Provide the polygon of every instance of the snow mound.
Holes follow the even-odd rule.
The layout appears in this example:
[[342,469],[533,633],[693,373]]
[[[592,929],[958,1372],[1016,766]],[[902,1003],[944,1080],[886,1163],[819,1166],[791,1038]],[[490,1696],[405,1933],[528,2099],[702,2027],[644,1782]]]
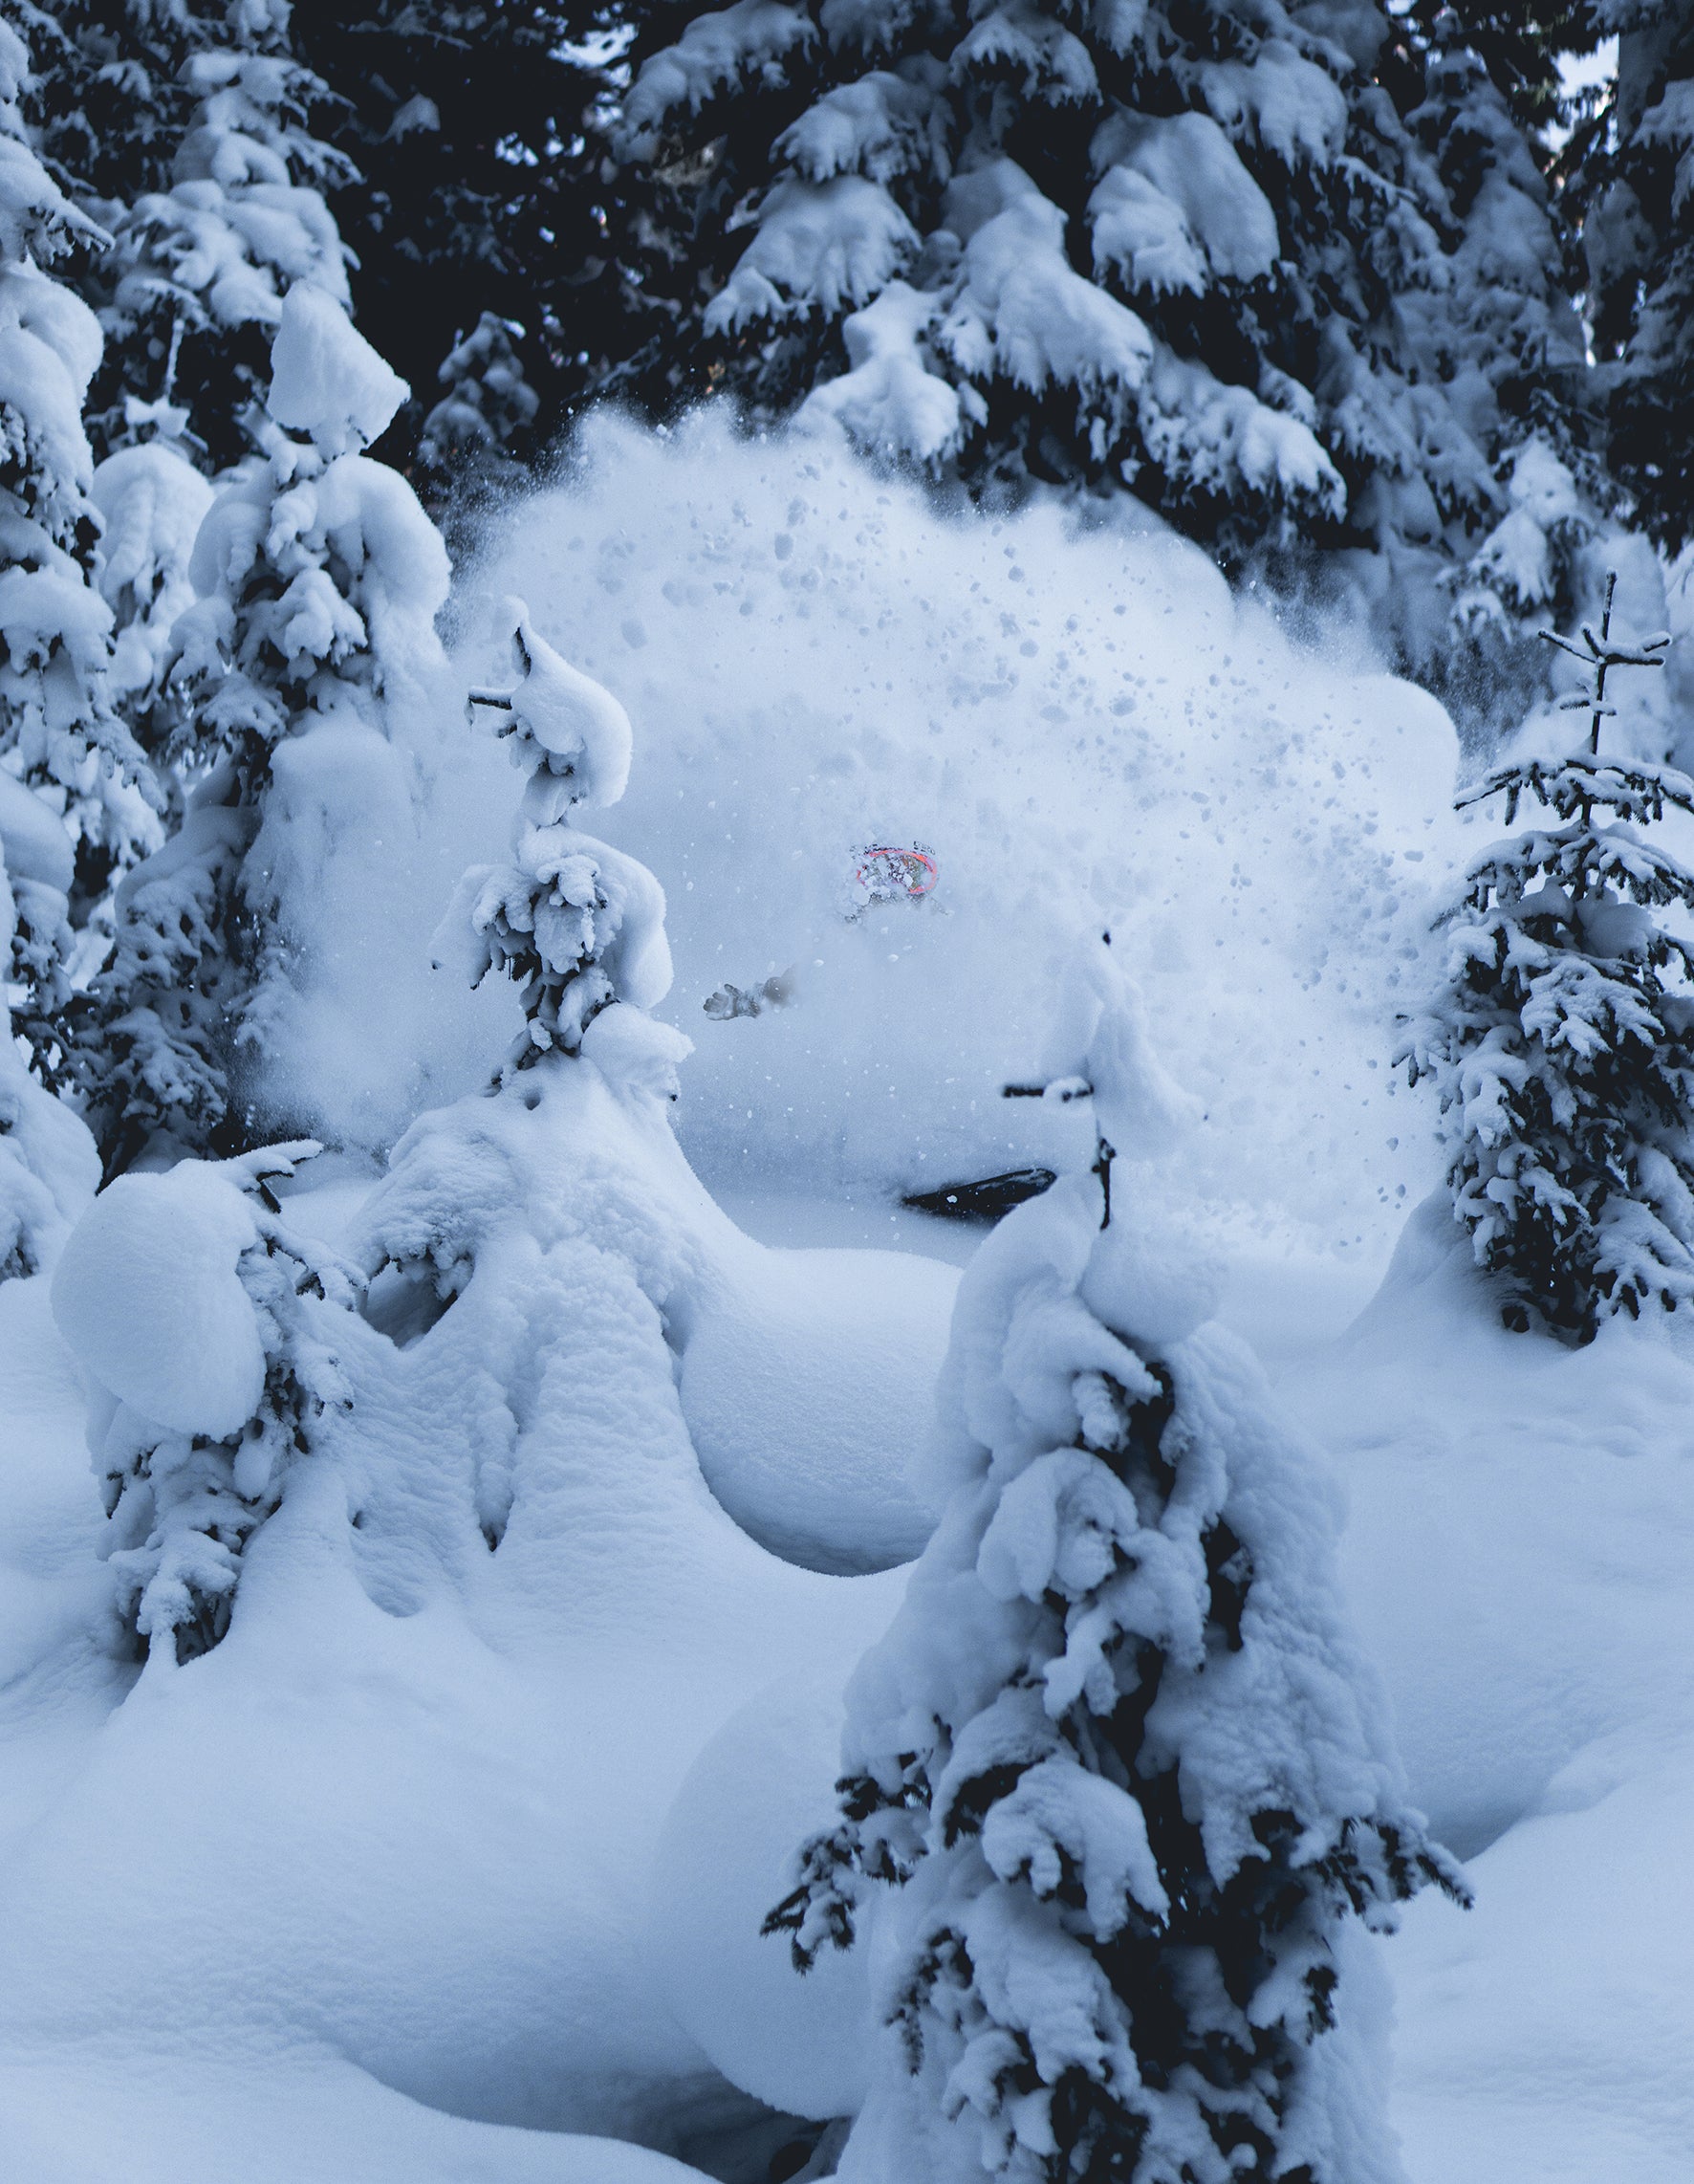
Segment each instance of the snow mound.
[[1284,1374],[1281,1396],[1335,1455],[1352,1504],[1340,1560],[1351,1612],[1388,1683],[1413,1798],[1468,1865],[1477,1905],[1462,1921],[1415,1905],[1386,1956],[1398,1989],[1397,2117],[1414,2184],[1586,2184],[1618,2175],[1661,2184],[1686,2175],[1694,2121],[1685,2058],[1694,2036],[1684,1972],[1694,1913],[1682,1853],[1694,1733],[1685,1665],[1694,1652],[1694,1335],[1676,1318],[1609,1322],[1585,1349],[1508,1331],[1444,1190],[1413,1212],[1380,1290],[1349,1331]]
[[240,1256],[259,1239],[252,1212],[238,1188],[207,1163],[185,1162],[165,1174],[133,1173],[117,1178],[96,1200],[67,1240],[53,1280],[53,1305],[57,1325],[95,1383],[145,1418],[173,1431],[220,1439],[237,1431],[254,1413],[264,1387],[265,1353],[251,1301],[236,1272]]
[[1546,1810],[1512,1830],[1471,1866],[1478,1902],[1466,1920],[1442,1919],[1416,1906],[1389,1953],[1400,1992],[1396,2113],[1414,2184],[1590,2184],[1627,2177],[1631,2184],[1685,2184],[1694,2144],[1694,2092],[1688,2068],[1694,2027],[1687,1966],[1694,1948],[1694,1883],[1686,1855],[1688,1802],[1694,1795],[1694,1750],[1685,1738],[1658,1753],[1642,1747],[1573,1765],[1550,1788]]
[[1591,1345],[1573,1351],[1548,1337],[1508,1333],[1444,1192],[1415,1211],[1379,1293],[1348,1333],[1286,1377],[1282,1396],[1337,1459],[1352,1503],[1341,1561],[1355,1617],[1389,1680],[1412,1789],[1441,1836],[1463,1856],[1473,1855],[1535,1808],[1551,1780],[1594,1740],[1649,1721],[1681,1722],[1687,1713],[1680,1664],[1694,1653],[1694,1605],[1684,1582],[1694,1544],[1694,1343],[1677,1320],[1608,1324]]
[[188,2072],[179,2064],[91,2071],[35,2061],[0,2066],[0,2152],[30,2184],[107,2184],[119,2173],[128,2184],[181,2184],[187,2177],[226,2176],[245,2184],[706,2184],[701,2171],[642,2148],[599,2137],[532,2131],[459,2119],[392,2091],[338,2058],[306,2051],[259,2068],[224,2065]]
[[794,1846],[833,1822],[842,1721],[840,1684],[813,1677],[787,1677],[754,1699],[726,1724],[695,1761],[664,1823],[654,1866],[651,1945],[667,2000],[678,2019],[729,2081],[780,2110],[820,2120],[851,2114],[864,2095],[871,2026],[867,1972],[862,1953],[830,1951],[803,1977],[793,1969],[786,1936],[761,1935],[764,1915],[789,1891]]
[[930,1433],[935,1380],[945,1354],[956,1271],[910,1254],[823,1249],[777,1252],[753,1247],[731,1261],[725,1286],[703,1305],[684,1354],[679,1394],[704,1476],[719,1502],[746,1532],[787,1562],[836,1574],[880,1570],[915,1558],[927,1540],[937,1514],[908,1478],[908,1463]]

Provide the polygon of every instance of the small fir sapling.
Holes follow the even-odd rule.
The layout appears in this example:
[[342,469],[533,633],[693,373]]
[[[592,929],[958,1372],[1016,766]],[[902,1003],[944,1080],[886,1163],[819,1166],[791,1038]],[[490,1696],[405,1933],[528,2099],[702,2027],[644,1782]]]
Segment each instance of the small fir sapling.
[[254,1121],[239,1083],[245,1058],[291,985],[293,945],[279,900],[277,874],[288,853],[271,808],[277,775],[304,782],[312,734],[388,733],[387,707],[441,661],[432,618],[447,593],[448,564],[444,543],[403,478],[361,452],[391,422],[406,389],[327,294],[301,282],[283,299],[261,440],[265,452],[220,491],[199,528],[187,571],[199,599],[176,620],[169,675],[186,698],[195,733],[180,753],[195,775],[180,832],[119,886],[114,959],[98,979],[76,1038],[77,1079],[109,1174],[124,1168],[157,1136],[193,1151],[232,1149],[246,1142]]
[[476,690],[471,707],[494,710],[515,764],[530,774],[513,829],[511,862],[467,872],[443,928],[456,950],[464,931],[472,935],[471,984],[497,969],[520,986],[526,1021],[507,1059],[504,1075],[528,1068],[551,1053],[576,1054],[601,1013],[619,1001],[644,1012],[663,997],[672,976],[661,887],[644,865],[573,826],[570,815],[577,805],[607,806],[620,799],[627,782],[632,741],[627,714],[610,692],[571,666],[533,630],[523,603],[514,601],[511,649],[519,679],[510,691]]
[[1396,2173],[1379,2085],[1348,2018],[1347,1929],[1391,1927],[1396,1906],[1430,1881],[1464,1901],[1464,1881],[1404,1803],[1381,1692],[1336,1611],[1333,1513],[1307,1452],[1277,1420],[1250,1357],[1206,1318],[1210,1278],[1120,1173],[1171,1145],[1183,1118],[1133,994],[1102,945],[1075,964],[1043,1081],[1047,1098],[1094,1102],[1097,1162],[1008,1214],[965,1272],[940,1391],[940,1450],[950,1497],[893,1626],[849,1683],[840,1824],[803,1847],[796,1889],[768,1918],[802,1969],[873,1921],[886,2030],[838,2175],[857,2184],[999,2177],[1026,2184],[1227,2184],[1245,2173],[1319,2184],[1381,2184]]
[[418,460],[437,497],[488,492],[519,480],[539,407],[538,396],[527,381],[515,344],[526,331],[520,323],[485,311],[473,332],[458,339],[437,374],[445,393],[424,421]]
[[1666,766],[1599,754],[1611,671],[1662,666],[1667,637],[1624,645],[1611,636],[1612,581],[1598,633],[1584,626],[1581,644],[1548,634],[1588,667],[1590,689],[1563,702],[1591,715],[1587,752],[1563,759],[1529,758],[1495,771],[1462,805],[1503,794],[1509,825],[1528,796],[1547,809],[1550,819],[1493,846],[1469,868],[1463,901],[1444,915],[1450,940],[1445,981],[1423,1013],[1408,1019],[1397,1059],[1413,1081],[1433,1081],[1444,1119],[1455,1218],[1469,1231],[1477,1263],[1500,1279],[1505,1324],[1520,1332],[1539,1323],[1569,1342],[1590,1341],[1603,1319],[1657,1300],[1668,1310],[1694,1297],[1694,950],[1652,914],[1671,903],[1694,909],[1694,874],[1635,830],[1662,818],[1666,804],[1694,816],[1694,779]]
[[314,1424],[327,1406],[346,1407],[350,1396],[337,1357],[340,1315],[362,1304],[363,1277],[320,1242],[293,1232],[271,1187],[320,1149],[312,1140],[275,1146],[217,1166],[187,1160],[167,1172],[124,1175],[104,1190],[71,1236],[56,1268],[52,1296],[57,1323],[84,1368],[92,1392],[89,1438],[109,1518],[106,1552],[115,1575],[118,1614],[150,1658],[182,1661],[207,1650],[226,1635],[247,1541],[280,1502],[289,1468],[312,1451]]

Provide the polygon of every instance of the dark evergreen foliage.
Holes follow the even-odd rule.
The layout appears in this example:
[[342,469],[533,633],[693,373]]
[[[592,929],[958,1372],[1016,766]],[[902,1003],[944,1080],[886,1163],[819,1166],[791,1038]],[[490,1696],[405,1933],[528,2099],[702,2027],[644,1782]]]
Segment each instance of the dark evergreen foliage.
[[1660,543],[1674,550],[1694,536],[1694,194],[1687,182],[1694,152],[1694,7],[1689,0],[1599,0],[1596,19],[1621,33],[1616,98],[1599,118],[1606,134],[1588,132],[1590,210],[1586,231],[1595,344],[1609,410],[1611,470],[1635,499],[1640,521]]
[[415,390],[396,439],[396,460],[410,463],[445,359],[489,316],[508,323],[519,363],[540,404],[535,432],[512,444],[522,456],[557,435],[573,404],[598,381],[603,350],[597,293],[616,278],[607,262],[597,187],[597,156],[584,138],[584,111],[606,92],[606,71],[591,55],[616,51],[615,8],[519,0],[294,0],[293,49],[346,103],[333,140],[359,172],[333,192],[331,201],[358,262],[353,294],[361,327]]

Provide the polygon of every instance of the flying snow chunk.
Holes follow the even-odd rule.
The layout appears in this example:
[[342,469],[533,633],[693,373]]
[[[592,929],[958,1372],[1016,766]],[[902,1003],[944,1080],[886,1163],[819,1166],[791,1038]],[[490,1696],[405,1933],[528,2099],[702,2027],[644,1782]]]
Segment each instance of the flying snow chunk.
[[118,1178],[98,1196],[69,1237],[54,1278],[52,1296],[55,1321],[86,1371],[107,1390],[148,1420],[175,1431],[221,1439],[238,1431],[255,1411],[264,1388],[265,1356],[252,1305],[236,1271],[241,1255],[258,1238],[252,1214],[242,1193],[209,1164],[186,1161],[164,1174],[134,1173]]
[[326,458],[358,451],[380,437],[409,394],[409,386],[352,325],[344,310],[330,296],[308,283],[297,283],[285,295],[278,330],[271,348],[272,381],[266,406],[276,422],[289,429],[307,433]]

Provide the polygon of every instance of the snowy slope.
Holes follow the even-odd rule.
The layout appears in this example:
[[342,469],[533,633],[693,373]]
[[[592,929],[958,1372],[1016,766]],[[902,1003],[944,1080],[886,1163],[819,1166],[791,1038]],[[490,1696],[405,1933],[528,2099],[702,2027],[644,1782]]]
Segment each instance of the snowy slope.
[[1342,1560],[1352,1610],[1388,1679],[1413,1789],[1448,1843],[1470,1860],[1474,1911],[1419,1903],[1384,1955],[1399,1990],[1398,2111],[1414,2184],[1595,2184],[1616,2176],[1671,2184],[1694,2168],[1694,2019],[1685,1974],[1694,1911],[1684,1851],[1694,1760],[1694,1328],[1612,1321],[1587,1350],[1505,1332],[1443,1200],[1414,1213],[1381,1291],[1347,1335],[1282,1370],[1282,1395],[1338,1459],[1352,1503]]
[[[0,2042],[13,2067],[0,2120],[33,2180],[92,2176],[132,2144],[162,2167],[210,2145],[202,2111],[217,2087],[266,2139],[265,2174],[327,2175],[325,2147],[380,2146],[394,2174],[597,2177],[590,2153],[445,2127],[426,2109],[479,2123],[731,2151],[784,2128],[726,2075],[793,2109],[809,2086],[777,2060],[717,2053],[711,2027],[746,2020],[746,1982],[850,2066],[857,2024],[749,1929],[746,1963],[699,1962],[682,1912],[655,1921],[662,1829],[684,1778],[720,1727],[749,1709],[764,1769],[738,1768],[718,1824],[753,1892],[779,1893],[791,1842],[785,1736],[762,1727],[758,1697],[779,1670],[807,1672],[825,1704],[898,1600],[900,1577],[834,1578],[776,1558],[729,1518],[697,1462],[678,1387],[696,1342],[720,1376],[763,1330],[771,1391],[742,1441],[719,1433],[707,1470],[751,1529],[829,1541],[837,1567],[883,1567],[927,1530],[923,1503],[902,1483],[912,1414],[923,1409],[944,1341],[954,1270],[893,1254],[771,1251],[738,1233],[696,1184],[664,1130],[619,1103],[586,1062],[553,1082],[553,1106],[518,1107],[543,1166],[434,1176],[462,1193],[489,1175],[533,1214],[491,1231],[467,1293],[428,1327],[386,1298],[399,1339],[349,1318],[341,1341],[353,1400],[249,1549],[229,1637],[186,1668],[115,1664],[95,1485],[80,1443],[80,1392],[36,1280],[0,1287],[0,1411],[9,1421],[3,1520],[9,1614],[0,1870],[8,1945]],[[291,1202],[291,1219],[336,1237],[401,1217],[346,1178]],[[107,1268],[106,1310],[120,1316],[148,1300],[149,1269]],[[486,1538],[491,1471],[504,1480],[498,1552]],[[73,2086],[83,2121],[74,2137],[52,2124]],[[498,1103],[472,1102],[472,1122],[499,1123]],[[832,1761],[811,1770],[827,1800]]]

